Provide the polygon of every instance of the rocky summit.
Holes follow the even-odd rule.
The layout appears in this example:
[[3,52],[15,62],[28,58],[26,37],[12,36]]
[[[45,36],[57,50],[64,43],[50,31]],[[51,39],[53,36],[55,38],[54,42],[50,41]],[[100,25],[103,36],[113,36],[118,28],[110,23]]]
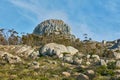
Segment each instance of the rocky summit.
[[66,37],[71,39],[75,39],[75,36],[71,34],[71,30],[69,25],[64,22],[65,21],[54,19],[49,19],[51,20],[46,20],[37,25],[33,31],[33,34],[42,35],[47,35],[48,36],[53,34],[56,35],[64,35]]
[[61,20],[49,19],[51,20],[46,20],[39,24],[37,26],[34,30],[33,33],[36,34],[42,35],[45,34],[49,35],[52,34],[70,34],[70,27]]

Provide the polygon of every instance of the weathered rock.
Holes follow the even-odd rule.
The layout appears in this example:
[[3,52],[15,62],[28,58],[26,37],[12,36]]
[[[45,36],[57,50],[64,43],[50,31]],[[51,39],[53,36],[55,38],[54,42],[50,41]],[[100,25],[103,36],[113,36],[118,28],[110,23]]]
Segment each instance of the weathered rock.
[[77,53],[78,51],[78,50],[71,46],[67,46],[67,50],[70,54],[71,52],[71,55],[73,55]]
[[68,56],[63,56],[63,59],[64,61],[69,63],[73,63],[73,57],[70,55],[66,55]]
[[102,65],[107,66],[106,62],[102,59],[100,61],[100,65]]
[[38,69],[40,67],[38,62],[34,61],[34,62],[28,64],[29,68],[36,69]]
[[87,74],[94,75],[96,73],[92,70],[87,70]]
[[89,77],[86,75],[81,73],[77,78],[77,80],[89,80]]
[[[78,52],[78,50],[74,48],[69,46],[68,48],[63,45],[54,43],[50,43],[48,44],[47,44],[43,47],[42,48],[40,51],[41,54],[44,55],[48,55],[52,56],[53,55],[57,55],[57,57],[62,58],[63,57],[63,53],[67,53],[71,55],[73,55]],[[71,50],[68,49],[73,49]]]
[[92,64],[88,61],[87,60],[86,65],[89,65]]
[[101,58],[97,55],[92,55],[92,59],[93,58],[97,61],[101,60],[99,59]]
[[116,67],[119,68],[120,68],[120,60],[116,62]]
[[90,77],[91,80],[95,75],[95,72],[92,70],[87,70],[86,73],[86,75]]
[[33,53],[34,51],[33,47],[32,49],[31,46],[20,46],[19,49],[16,50],[16,54],[21,57],[27,57]]
[[80,58],[84,57],[86,55],[81,52],[79,52],[77,53],[73,56]]
[[82,58],[80,59],[78,58],[74,58],[73,61],[73,63],[78,65],[82,64],[82,60],[83,62]]
[[86,59],[90,59],[91,55],[87,55],[86,57],[88,58]]
[[70,34],[70,27],[61,20],[59,20],[49,19],[51,20],[47,20],[41,23],[34,29],[33,33],[36,34],[41,35],[45,34],[50,35],[51,33],[58,34]]
[[38,58],[39,54],[39,51],[33,51],[30,55],[29,53],[29,57],[33,59],[34,59]]
[[113,54],[115,58],[116,59],[120,59],[120,53],[114,52]]
[[120,70],[116,70],[114,71],[116,74],[120,74]]
[[106,45],[107,42],[104,40],[102,42],[103,45]]
[[21,57],[15,56],[14,56],[11,54],[6,52],[0,51],[0,57],[5,61],[9,63],[18,63],[22,61],[20,58]]
[[71,76],[72,75],[68,72],[62,72],[63,75],[67,77]]

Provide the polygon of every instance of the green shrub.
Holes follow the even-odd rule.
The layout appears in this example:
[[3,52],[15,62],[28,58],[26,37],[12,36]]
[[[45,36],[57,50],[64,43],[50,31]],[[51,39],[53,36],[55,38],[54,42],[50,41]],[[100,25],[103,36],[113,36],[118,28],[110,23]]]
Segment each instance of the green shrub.
[[110,69],[115,69],[116,67],[115,62],[110,62],[106,65],[108,65],[107,68]]
[[113,76],[114,74],[113,70],[109,69],[105,66],[101,66],[97,68],[97,73],[98,73],[103,76],[109,76],[107,75]]

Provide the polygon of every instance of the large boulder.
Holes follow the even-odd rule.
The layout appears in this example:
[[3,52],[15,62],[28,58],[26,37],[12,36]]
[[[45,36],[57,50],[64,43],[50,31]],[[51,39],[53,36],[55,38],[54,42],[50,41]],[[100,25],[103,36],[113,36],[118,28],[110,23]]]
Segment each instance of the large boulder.
[[[48,44],[47,44],[41,48],[40,53],[43,55],[51,55],[49,56],[55,55],[60,58],[63,57],[64,53],[68,53],[69,55],[73,55],[77,53],[79,51],[73,47],[69,46],[67,47],[63,45],[54,43],[50,43]],[[70,49],[71,49],[71,50],[70,51]]]

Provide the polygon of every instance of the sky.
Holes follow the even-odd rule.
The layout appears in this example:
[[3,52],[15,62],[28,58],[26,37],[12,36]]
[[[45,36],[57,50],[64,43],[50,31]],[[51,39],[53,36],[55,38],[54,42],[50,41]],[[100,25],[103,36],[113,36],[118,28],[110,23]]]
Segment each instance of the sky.
[[34,28],[40,23],[45,20],[50,19],[58,19],[62,20],[66,23],[71,27],[71,33],[75,35],[77,38],[84,39],[83,34],[88,34],[88,37],[93,38],[91,39],[100,41],[105,40],[114,40],[120,38],[120,0],[0,0],[0,28],[11,29],[13,28],[20,33],[21,32],[32,33]]

